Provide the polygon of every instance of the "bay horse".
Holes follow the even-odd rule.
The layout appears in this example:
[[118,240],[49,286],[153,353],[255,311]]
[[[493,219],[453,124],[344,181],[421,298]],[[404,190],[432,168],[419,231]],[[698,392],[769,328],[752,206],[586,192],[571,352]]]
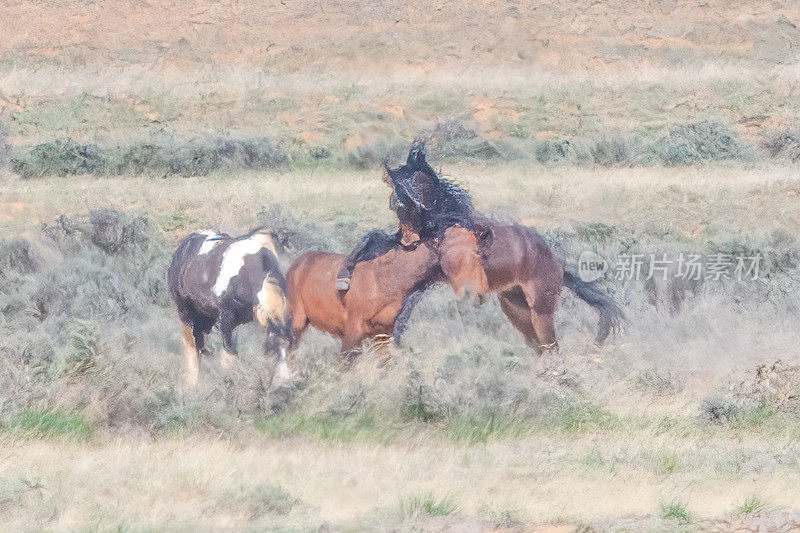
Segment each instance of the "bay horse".
[[523,335],[527,344],[540,352],[558,347],[554,326],[554,316],[563,285],[569,288],[581,299],[597,310],[600,320],[595,343],[599,345],[606,339],[612,328],[617,326],[623,315],[611,297],[565,268],[541,236],[533,229],[518,224],[506,225],[487,223],[488,234],[479,239],[471,232],[455,227],[446,230],[441,253],[441,265],[443,273],[458,296],[471,295],[477,304],[482,303],[488,293],[497,293],[501,309],[511,322]]
[[288,367],[286,363],[286,352],[291,340],[291,333],[288,327],[288,307],[285,295],[286,283],[279,267],[279,258],[284,254],[281,244],[273,232],[260,228],[234,239],[228,234],[205,230],[193,233],[181,240],[172,258],[168,271],[168,283],[171,296],[177,307],[182,326],[182,342],[185,365],[186,382],[193,385],[197,383],[199,371],[199,354],[204,348],[206,336],[215,325],[222,335],[223,345],[220,356],[222,367],[229,368],[237,364],[237,353],[233,338],[233,330],[240,325],[255,321],[268,330],[264,351],[280,351],[278,374],[282,379],[288,377]]
[[342,339],[342,356],[350,361],[363,340],[379,335],[391,335],[397,342],[405,328],[411,311],[423,292],[434,283],[443,280],[439,257],[438,242],[434,240],[423,240],[407,245],[399,243],[379,257],[357,263],[353,271],[351,287],[346,293],[336,290],[334,281],[346,258],[343,254],[316,251],[302,254],[287,271],[287,292],[292,320],[292,328],[296,340],[309,325]]

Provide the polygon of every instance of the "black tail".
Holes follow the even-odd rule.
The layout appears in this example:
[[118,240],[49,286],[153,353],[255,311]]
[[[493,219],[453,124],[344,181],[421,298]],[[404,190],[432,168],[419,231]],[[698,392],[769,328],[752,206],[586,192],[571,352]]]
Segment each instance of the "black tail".
[[607,337],[612,329],[617,330],[621,321],[624,317],[624,313],[615,303],[611,297],[603,292],[593,285],[582,280],[578,276],[575,272],[564,269],[564,285],[574,292],[578,297],[596,309],[600,316],[598,331],[595,342],[600,345]]

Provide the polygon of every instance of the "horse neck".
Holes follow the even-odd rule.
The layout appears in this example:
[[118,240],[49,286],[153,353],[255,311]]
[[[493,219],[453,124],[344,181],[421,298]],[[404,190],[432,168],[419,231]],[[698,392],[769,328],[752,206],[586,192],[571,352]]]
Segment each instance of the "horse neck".
[[397,250],[397,258],[391,264],[390,270],[386,272],[387,277],[391,277],[403,292],[409,293],[429,285],[438,280],[441,271],[439,263],[437,246],[431,240],[420,243],[414,250]]

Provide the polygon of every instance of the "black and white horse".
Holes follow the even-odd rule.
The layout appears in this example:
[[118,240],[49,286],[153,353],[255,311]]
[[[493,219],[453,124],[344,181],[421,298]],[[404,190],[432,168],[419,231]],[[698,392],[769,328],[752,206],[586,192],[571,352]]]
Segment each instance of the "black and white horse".
[[279,265],[279,257],[283,257],[283,248],[274,233],[263,229],[259,229],[234,239],[229,235],[205,230],[193,233],[182,240],[174,254],[168,270],[168,282],[171,295],[177,307],[182,326],[182,339],[186,368],[186,379],[189,384],[196,384],[199,372],[199,353],[203,350],[205,337],[216,324],[222,336],[223,344],[220,361],[223,367],[230,368],[237,363],[237,354],[233,339],[233,331],[239,325],[256,321],[267,329],[266,351],[280,352],[277,374],[282,380],[288,378],[289,370],[286,361],[286,351],[291,341],[291,331],[288,325],[288,308],[285,294],[286,282]]

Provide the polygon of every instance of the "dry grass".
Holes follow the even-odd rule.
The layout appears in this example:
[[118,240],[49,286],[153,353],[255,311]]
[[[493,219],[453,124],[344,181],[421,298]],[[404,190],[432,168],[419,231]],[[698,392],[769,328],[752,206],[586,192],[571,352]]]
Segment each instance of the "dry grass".
[[[450,2],[433,10],[422,2],[173,2],[109,6],[67,0],[56,3],[10,2],[0,26],[0,262],[0,530],[113,530],[469,531],[522,528],[546,531],[677,531],[779,528],[800,524],[797,402],[800,202],[797,156],[797,3],[662,2]],[[291,235],[294,253],[310,247],[346,251],[368,230],[393,225],[378,162],[385,156],[399,157],[414,135],[427,135],[434,164],[466,185],[484,213],[537,227],[568,263],[588,249],[610,258],[622,253],[763,252],[767,258],[763,280],[750,283],[668,284],[606,280],[603,285],[625,309],[628,323],[601,348],[591,346],[597,316],[567,294],[557,316],[561,352],[535,358],[492,300],[478,310],[454,301],[448,287],[433,288],[415,311],[402,348],[369,347],[350,372],[336,370],[336,341],[311,331],[292,358],[296,387],[269,389],[257,329],[242,328],[240,370],[223,373],[214,357],[204,357],[199,389],[181,388],[178,322],[164,290],[164,269],[173,242],[187,232],[206,226],[236,233],[264,223]]]
[[[398,526],[411,519],[398,508],[412,495],[446,495],[451,510],[479,517],[485,508],[513,510],[525,519],[542,522],[555,518],[607,527],[610,516],[658,514],[660,503],[680,495],[699,520],[725,514],[756,492],[774,505],[797,509],[800,503],[793,488],[799,481],[795,462],[777,461],[749,472],[745,480],[728,474],[732,442],[724,433],[702,436],[655,438],[648,431],[613,435],[556,436],[542,435],[511,443],[493,443],[484,447],[454,450],[436,445],[325,444],[296,439],[265,440],[253,437],[244,442],[181,439],[144,442],[114,439],[101,445],[79,446],[68,444],[6,442],[2,463],[4,481],[23,479],[39,485],[21,503],[6,502],[2,511],[6,527],[42,526],[58,529],[76,527],[168,529],[265,527],[313,528],[327,522],[337,530],[368,523],[382,523],[381,529]],[[792,441],[780,439],[767,443],[755,436],[735,444],[736,451],[764,461]],[[668,451],[680,455],[682,468],[667,475],[657,471],[658,456]],[[270,485],[283,488],[270,499],[262,495],[263,509],[252,509],[254,495]],[[16,514],[20,504],[29,510],[25,517]],[[778,457],[790,458],[788,451]]]
[[[601,221],[640,230],[648,226],[669,227],[679,236],[692,240],[719,233],[764,235],[778,229],[796,236],[800,234],[800,183],[792,166],[773,165],[742,168],[736,164],[683,168],[589,169],[513,164],[445,165],[443,171],[468,186],[480,208],[499,217],[520,220],[541,229],[569,228],[575,224]],[[181,234],[203,225],[216,226],[235,231],[251,226],[261,208],[277,202],[322,224],[345,224],[351,221],[364,228],[391,224],[391,213],[385,208],[387,189],[375,176],[376,168],[363,171],[308,170],[283,172],[247,172],[181,179],[133,176],[110,178],[51,178],[24,182],[10,176],[0,186],[8,214],[0,219],[0,226],[18,233],[64,214],[104,205],[126,210],[144,209],[156,215],[168,231]]]
[[[795,378],[780,364],[754,378],[755,366],[782,358],[795,365],[791,349],[799,341],[794,328],[778,328],[796,304],[797,285],[779,271],[762,286],[718,286],[688,298],[678,314],[670,316],[642,283],[611,287],[630,317],[625,329],[600,351],[591,347],[596,317],[581,304],[565,296],[558,318],[562,352],[534,359],[491,301],[478,311],[452,301],[448,288],[437,289],[421,302],[406,336],[407,349],[392,351],[393,363],[383,368],[381,352],[368,351],[348,374],[333,370],[336,344],[322,335],[309,335],[294,360],[302,388],[264,394],[255,330],[243,331],[243,372],[230,376],[218,371],[214,359],[204,359],[204,379],[197,394],[179,390],[178,328],[163,328],[175,318],[167,303],[141,303],[125,272],[126,254],[159,249],[160,232],[169,239],[202,225],[236,231],[265,220],[293,226],[301,244],[345,249],[369,227],[390,224],[384,186],[369,172],[304,172],[239,174],[167,180],[141,177],[8,180],[3,184],[10,204],[27,206],[3,223],[6,230],[41,242],[35,226],[60,214],[107,206],[150,212],[153,234],[131,248],[111,246],[106,259],[96,251],[99,235],[76,250],[65,240],[58,250],[14,244],[5,261],[19,272],[16,281],[23,292],[37,283],[73,283],[57,265],[108,272],[133,311],[120,311],[113,302],[103,302],[104,316],[122,313],[112,327],[96,328],[89,300],[70,304],[76,319],[54,357],[29,352],[45,369],[45,379],[20,365],[3,370],[27,386],[4,399],[16,414],[6,420],[5,505],[0,509],[11,528],[33,518],[40,527],[157,528],[175,529],[276,526],[304,529],[327,523],[336,529],[484,528],[514,522],[584,524],[610,529],[696,527],[741,507],[754,494],[771,503],[766,515],[790,524],[792,517],[774,513],[799,507],[791,489],[797,482],[797,434],[784,396],[768,388]],[[654,249],[747,239],[776,252],[785,248],[771,234],[798,235],[796,181],[789,166],[742,168],[727,166],[637,169],[581,169],[508,164],[499,166],[457,165],[446,169],[473,189],[479,208],[541,226],[568,259],[587,245],[611,252],[631,237]],[[720,395],[725,417],[707,416],[709,395]],[[15,336],[19,310],[12,307],[4,330]],[[112,225],[117,216],[110,212],[87,218]],[[20,342],[43,347],[44,340],[20,336]],[[426,512],[444,501],[452,513]],[[124,223],[148,227],[135,216]],[[104,230],[102,236],[134,234]],[[283,208],[261,211],[276,202]],[[421,504],[406,513],[409,501]]]

